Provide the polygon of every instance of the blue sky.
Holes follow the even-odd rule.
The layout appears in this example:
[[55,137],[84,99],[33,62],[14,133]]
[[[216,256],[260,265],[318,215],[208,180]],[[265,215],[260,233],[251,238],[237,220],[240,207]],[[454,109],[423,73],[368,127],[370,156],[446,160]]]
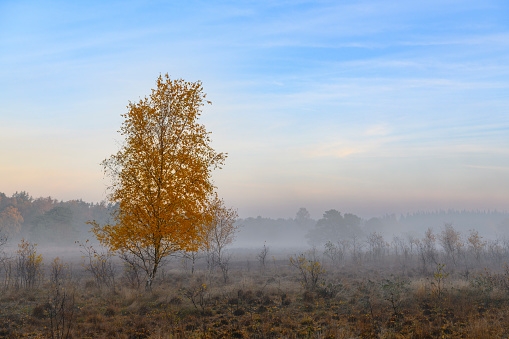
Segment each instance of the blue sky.
[[49,196],[64,200],[82,198],[87,201],[104,200],[107,181],[98,163],[116,151],[120,137],[117,133],[126,104],[148,94],[160,73],[192,81],[201,80],[212,104],[204,109],[203,122],[212,133],[214,148],[230,153],[224,168],[214,174],[216,186],[228,205],[237,207],[241,216],[290,217],[301,207],[307,207],[315,219],[330,208],[367,217],[383,214],[440,209],[509,209],[509,3],[505,1],[273,1],[2,1],[0,8],[0,191],[10,194],[23,189],[35,196]]

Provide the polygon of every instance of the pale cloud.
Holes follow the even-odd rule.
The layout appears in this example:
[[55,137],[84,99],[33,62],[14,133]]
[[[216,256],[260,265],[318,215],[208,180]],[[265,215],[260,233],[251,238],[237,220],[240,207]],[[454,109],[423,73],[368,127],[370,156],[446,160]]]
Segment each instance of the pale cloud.
[[390,131],[390,129],[388,125],[384,123],[380,124],[370,126],[365,130],[364,135],[367,136],[385,136],[389,135]]

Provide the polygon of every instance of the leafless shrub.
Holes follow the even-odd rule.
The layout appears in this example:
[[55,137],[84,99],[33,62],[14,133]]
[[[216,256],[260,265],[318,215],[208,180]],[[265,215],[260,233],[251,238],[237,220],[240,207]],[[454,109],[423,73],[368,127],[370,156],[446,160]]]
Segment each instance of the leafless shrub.
[[442,231],[438,236],[438,239],[446,255],[446,259],[450,262],[455,266],[458,264],[458,259],[464,245],[462,241],[460,232],[456,231],[451,223],[446,223]]
[[53,294],[50,298],[49,307],[48,311],[50,320],[50,338],[61,339],[72,338],[71,330],[74,322],[74,313],[75,303],[74,292],[70,293],[70,294],[57,286],[53,290]]
[[412,257],[413,239],[409,239],[408,243],[402,238],[398,236],[394,236],[391,244],[393,248],[396,259],[399,264],[402,265],[403,269],[406,269],[407,266]]
[[67,263],[63,263],[59,257],[57,257],[51,262],[50,275],[50,281],[53,286],[57,288],[63,285],[65,280],[70,280],[71,276],[71,271],[69,266]]
[[120,258],[124,264],[123,274],[123,278],[127,281],[128,285],[133,288],[138,289],[141,287],[142,279],[142,275],[145,271],[141,268],[142,262],[138,258],[131,254],[127,252],[120,252]]
[[257,258],[259,262],[262,269],[265,270],[266,266],[266,259],[269,252],[269,247],[265,245],[267,244],[264,241],[264,245],[263,248],[259,254],[258,253]]
[[[185,265],[185,269],[187,270],[188,262],[191,262],[191,268],[190,266],[191,274],[194,275],[197,261],[203,257],[204,253],[201,251],[189,251],[187,252],[183,252],[182,255],[183,265]],[[212,261],[209,266],[210,269],[213,266]],[[209,259],[212,259],[212,254],[211,256]]]
[[334,268],[336,266],[343,261],[345,253],[344,254],[343,248],[339,245],[341,244],[335,244],[330,241],[329,241],[323,246],[325,246],[324,255],[329,258]]
[[394,315],[401,316],[401,306],[404,295],[408,292],[410,281],[401,277],[390,276],[392,277],[383,280],[380,284],[381,292],[383,299],[387,301],[390,305],[392,309]]
[[182,295],[191,301],[191,302],[196,309],[200,309],[202,313],[204,313],[208,298],[207,285],[203,283],[198,279],[198,280],[190,284],[190,286],[186,287],[181,290]]
[[367,243],[369,248],[369,253],[371,260],[376,261],[381,261],[386,254],[389,245],[384,239],[381,233],[373,232],[368,235],[367,239]]
[[230,263],[231,255],[229,254],[223,254],[222,258],[219,262],[218,264],[221,270],[223,278],[224,283],[226,284],[228,280],[228,274],[230,267]]
[[436,237],[431,228],[428,228],[425,233],[425,235],[422,239],[418,239],[416,242],[419,254],[419,258],[421,265],[421,270],[423,274],[427,274],[428,268],[432,265],[438,265],[438,254],[435,243],[436,241]]
[[5,258],[2,262],[2,266],[4,273],[4,279],[2,285],[4,289],[6,289],[13,284],[16,279],[15,274],[15,268],[13,264],[13,260],[9,258]]
[[99,252],[90,244],[88,239],[85,243],[81,243],[77,242],[81,248],[81,252],[85,261],[84,268],[91,273],[96,283],[100,287],[106,286],[114,289],[115,271],[112,261],[113,253],[108,251]]
[[[226,208],[223,200],[216,197],[212,201],[209,208],[213,217],[212,222],[207,227],[207,229],[204,246],[207,254],[207,260],[209,271],[212,272],[215,267],[219,266],[223,274],[223,277],[227,276],[229,264],[229,255],[224,253],[227,245],[231,244],[239,227],[236,223],[238,216],[237,211],[232,208]],[[194,273],[194,267],[196,259],[198,258],[199,252],[192,252],[188,255],[192,260],[192,273]]]
[[485,248],[487,244],[487,241],[482,241],[483,237],[479,235],[479,231],[471,229],[470,232],[468,239],[467,237],[468,245],[468,249],[472,254],[479,265],[481,261],[481,259],[485,251]]

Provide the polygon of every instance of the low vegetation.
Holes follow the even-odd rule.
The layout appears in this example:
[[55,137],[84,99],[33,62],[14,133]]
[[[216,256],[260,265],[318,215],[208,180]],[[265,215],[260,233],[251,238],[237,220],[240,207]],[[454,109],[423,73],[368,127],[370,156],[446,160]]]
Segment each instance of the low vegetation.
[[[502,263],[509,257],[509,250],[500,244],[495,251],[475,232],[471,233],[466,243],[459,247],[462,237],[450,226],[445,226],[442,233],[428,232],[423,239],[416,239],[411,249],[409,242],[381,243],[380,236],[367,237],[361,249],[330,243],[304,252],[288,253],[263,246],[259,250],[226,252],[229,259],[221,264],[208,260],[206,253],[193,258],[187,255],[172,258],[162,266],[160,274],[149,291],[139,282],[144,280],[125,260],[94,249],[88,244],[75,245],[82,254],[68,259],[42,257],[34,243],[21,242],[16,253],[2,255],[0,311],[0,337],[15,338],[24,336],[46,338],[345,338],[495,338],[509,336],[509,268]],[[435,248],[434,243],[446,245],[449,239],[450,249]]]

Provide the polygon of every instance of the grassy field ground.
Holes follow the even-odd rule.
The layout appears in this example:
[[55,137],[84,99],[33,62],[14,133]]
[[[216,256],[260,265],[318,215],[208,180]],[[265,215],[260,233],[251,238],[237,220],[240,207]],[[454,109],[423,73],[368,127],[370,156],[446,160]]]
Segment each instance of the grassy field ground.
[[127,270],[113,258],[106,258],[103,270],[93,273],[89,262],[77,257],[69,263],[59,259],[42,263],[32,281],[20,279],[4,261],[2,273],[3,284],[0,294],[0,338],[34,337],[49,338],[501,338],[509,337],[509,273],[503,266],[468,270],[440,263],[428,264],[427,269],[420,267],[417,256],[403,263],[393,256],[374,258],[362,257],[335,262],[313,252],[292,255],[281,254],[266,260],[263,265],[255,253],[232,254],[226,272],[207,266],[203,257],[192,274],[189,263],[176,258],[167,264],[148,292],[134,272]]

